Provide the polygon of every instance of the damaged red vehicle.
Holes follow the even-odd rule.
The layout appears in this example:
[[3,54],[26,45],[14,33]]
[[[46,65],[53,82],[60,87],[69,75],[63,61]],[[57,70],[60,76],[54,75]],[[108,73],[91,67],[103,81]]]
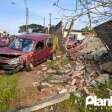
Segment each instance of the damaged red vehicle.
[[34,66],[44,61],[48,58],[50,58],[51,60],[52,56],[51,49],[52,45],[50,35],[46,34],[30,33],[31,34],[26,34],[18,36],[16,36],[16,38],[12,41],[8,47],[6,47],[0,48],[0,68],[5,70],[11,73],[14,72],[16,72],[24,68],[26,68],[26,70],[33,70]]
[[9,42],[10,41],[8,37],[0,37],[0,47],[4,47],[8,46]]
[[81,50],[83,47],[83,40],[78,40],[76,36],[74,35],[70,35],[70,37],[69,35],[65,41],[65,42],[66,56],[70,58],[71,60],[72,58],[73,56],[74,58],[74,54]]

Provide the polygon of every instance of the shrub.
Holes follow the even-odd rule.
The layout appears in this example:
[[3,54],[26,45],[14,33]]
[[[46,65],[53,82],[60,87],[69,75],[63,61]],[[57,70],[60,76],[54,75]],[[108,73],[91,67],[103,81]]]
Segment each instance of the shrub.
[[[101,107],[95,106],[97,107],[93,106],[86,106],[85,103],[86,96],[82,96],[82,94],[79,98],[79,96],[71,95],[70,99],[67,100],[61,103],[57,104],[57,111],[55,112],[112,112],[112,107],[104,106],[105,107],[99,106]],[[98,98],[110,98],[110,95],[108,89],[110,89],[111,91],[112,86],[112,82],[110,81],[108,82],[107,82],[104,84],[100,84],[99,86],[95,87],[91,87],[92,91],[94,91]]]
[[10,101],[16,98],[16,88],[17,76],[13,75],[11,76],[3,76],[0,80],[0,112],[5,112],[9,109],[10,103]]

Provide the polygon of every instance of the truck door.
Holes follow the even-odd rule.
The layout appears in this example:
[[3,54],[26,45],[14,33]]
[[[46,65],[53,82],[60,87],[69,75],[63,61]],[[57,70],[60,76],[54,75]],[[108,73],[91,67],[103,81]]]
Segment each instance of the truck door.
[[35,48],[34,57],[34,63],[37,64],[44,60],[45,56],[45,50],[44,41],[39,41],[36,46]]

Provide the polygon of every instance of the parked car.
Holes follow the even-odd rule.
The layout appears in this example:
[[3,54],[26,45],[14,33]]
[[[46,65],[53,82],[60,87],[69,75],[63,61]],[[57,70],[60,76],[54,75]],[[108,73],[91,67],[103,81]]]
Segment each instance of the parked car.
[[9,72],[9,73],[16,72],[24,68],[26,68],[26,70],[33,70],[34,66],[48,59],[49,57],[50,59],[52,58],[52,54],[51,50],[52,46],[50,35],[46,34],[31,33],[29,34],[25,34],[18,36],[16,36],[14,40],[10,43],[11,44],[7,47],[0,48],[0,68],[5,70]]
[[8,37],[0,37],[0,47],[4,47],[8,46],[9,42],[10,41]]
[[74,35],[69,35],[65,41],[65,42],[66,56],[70,58],[73,57],[74,53],[75,53],[82,49],[83,47],[83,43],[82,45],[83,40],[78,40],[76,36]]

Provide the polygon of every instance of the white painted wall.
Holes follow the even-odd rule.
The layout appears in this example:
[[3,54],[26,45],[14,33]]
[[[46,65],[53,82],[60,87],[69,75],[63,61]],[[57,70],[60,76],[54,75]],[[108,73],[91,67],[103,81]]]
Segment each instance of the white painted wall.
[[[70,34],[76,35],[78,41],[79,40],[83,40],[85,37],[86,36],[82,35],[82,32],[71,32]],[[64,39],[66,37],[67,33],[67,31],[64,31]]]

